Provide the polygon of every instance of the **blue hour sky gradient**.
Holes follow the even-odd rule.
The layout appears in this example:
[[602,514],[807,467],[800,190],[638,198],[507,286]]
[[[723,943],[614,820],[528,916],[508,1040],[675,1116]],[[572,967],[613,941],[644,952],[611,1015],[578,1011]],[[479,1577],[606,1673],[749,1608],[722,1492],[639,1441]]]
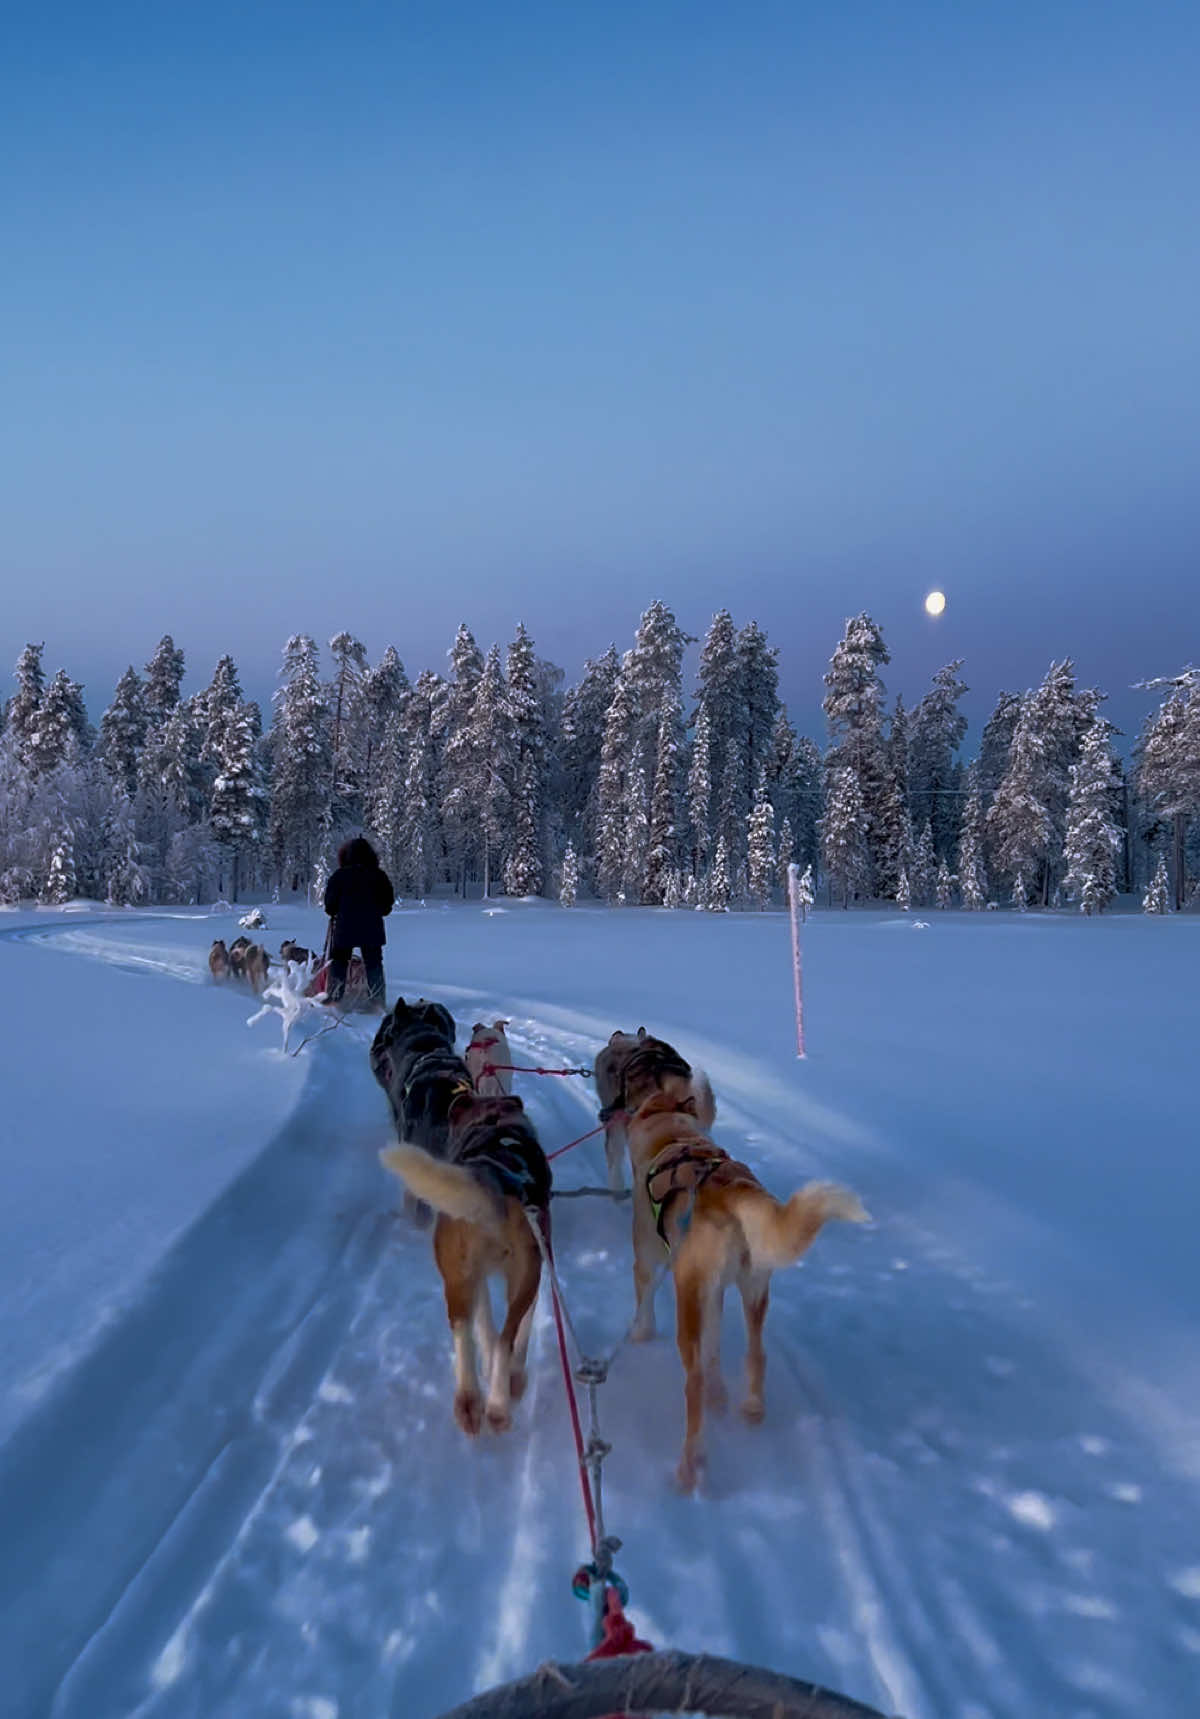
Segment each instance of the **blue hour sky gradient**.
[[[819,732],[820,675],[847,615],[865,607],[882,623],[893,655],[888,689],[917,697],[939,662],[963,655],[976,726],[1002,686],[1021,689],[1067,652],[1130,726],[1147,703],[1128,683],[1200,657],[1200,7],[1193,4],[907,4],[585,0],[360,4],[48,4],[6,12],[0,67],[0,669],[33,637],[84,682],[97,715],[126,661],[142,664],[165,629],[188,651],[190,687],[230,648],[253,695],[268,698],[287,633],[356,631],[374,655],[393,641],[411,671],[439,667],[460,618],[485,645],[522,619],[570,678],[613,637],[624,648],[647,601],[662,595],[694,633],[719,605],[760,621],[781,649],[783,690],[801,726]],[[934,585],[950,597],[938,623],[920,605]]]

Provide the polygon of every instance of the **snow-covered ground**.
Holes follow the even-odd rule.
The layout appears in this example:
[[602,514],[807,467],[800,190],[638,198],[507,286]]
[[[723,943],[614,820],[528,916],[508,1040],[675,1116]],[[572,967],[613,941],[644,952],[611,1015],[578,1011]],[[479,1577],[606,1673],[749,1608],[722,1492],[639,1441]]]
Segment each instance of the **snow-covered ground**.
[[[851,1182],[877,1222],[825,1231],[804,1265],[773,1280],[765,1426],[713,1423],[706,1495],[683,1500],[669,1484],[681,1432],[682,1391],[664,1288],[658,1343],[622,1352],[603,1391],[607,1507],[639,1630],[657,1644],[713,1650],[810,1677],[912,1719],[1104,1719],[1197,1712],[1200,1686],[1200,1278],[1193,1082],[1200,922],[995,916],[818,913],[805,932],[809,1060],[795,1061],[787,932],[782,917],[615,912],[507,902],[399,910],[389,924],[389,988],[446,1000],[461,1025],[503,1012],[519,1060],[586,1062],[614,1026],[648,1025],[709,1070],[721,1109],[715,1133],[781,1194],[814,1173]],[[391,1126],[359,1038],[343,1028],[285,1059],[276,1023],[246,1029],[253,999],[207,983],[206,948],[234,917],[94,912],[0,915],[0,1297],[0,1712],[28,1718],[434,1715],[476,1690],[585,1648],[587,1619],[568,1582],[587,1545],[551,1324],[543,1303],[534,1335],[531,1387],[511,1434],[470,1445],[451,1424],[448,1336],[427,1237],[407,1228],[376,1154]],[[555,1205],[556,1252],[584,1343],[602,1347],[632,1311],[627,1206],[579,1198]],[[584,1081],[517,1077],[548,1150],[588,1127],[595,1103]],[[560,1187],[603,1181],[602,1150],[591,1141],[558,1163]],[[275,908],[265,940],[320,941],[317,915]],[[729,1308],[726,1371],[738,1367],[742,1338]]]

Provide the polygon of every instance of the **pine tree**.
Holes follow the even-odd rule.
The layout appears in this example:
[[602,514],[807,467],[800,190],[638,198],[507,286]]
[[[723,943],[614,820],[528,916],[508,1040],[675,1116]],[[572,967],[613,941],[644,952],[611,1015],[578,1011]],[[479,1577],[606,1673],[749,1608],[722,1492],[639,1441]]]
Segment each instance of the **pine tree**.
[[130,800],[136,792],[139,759],[146,740],[148,725],[143,682],[130,665],[120,678],[111,704],[101,719],[98,746],[99,757],[112,780]]
[[366,711],[365,684],[368,671],[365,646],[348,632],[341,632],[330,638],[329,647],[333,661],[333,672],[327,693],[330,716],[330,774],[329,797],[331,829],[335,835],[359,827],[363,821],[365,810],[365,785],[362,774],[365,749]]
[[912,903],[910,884],[907,869],[902,868],[897,880],[895,896],[896,905],[902,912],[910,912]]
[[660,712],[655,772],[651,798],[649,826],[649,844],[643,900],[652,905],[665,904],[669,879],[677,873],[680,851],[679,818],[680,758],[682,743],[682,716],[677,692],[671,687],[667,687]]
[[808,913],[815,901],[815,883],[813,869],[810,865],[805,867],[798,880],[797,887],[797,900],[801,910],[802,921],[806,921]]
[[936,874],[936,903],[938,908],[944,910],[953,907],[953,893],[954,879],[949,869],[946,859],[942,857],[938,862]]
[[501,871],[512,812],[512,783],[516,737],[497,645],[491,646],[475,690],[469,718],[449,739],[444,764],[444,782],[448,787],[443,812],[447,833],[463,870],[464,883],[469,868],[478,857],[482,862],[483,893],[486,899],[491,893],[493,877]]
[[17,691],[8,702],[4,714],[4,731],[17,757],[31,738],[45,689],[45,677],[42,665],[43,643],[31,644],[25,646],[16,663],[14,674],[17,684]]
[[606,717],[597,787],[597,806],[595,884],[597,894],[607,900],[615,900],[622,887],[625,860],[626,776],[633,743],[634,711],[628,676],[625,671],[628,656],[618,675]]
[[598,786],[606,713],[611,703],[620,666],[614,644],[599,658],[586,661],[582,681],[566,695],[561,722],[560,770],[562,821],[568,838],[573,845],[581,868],[594,875],[598,809]]
[[222,706],[210,729],[209,743],[215,771],[208,817],[214,838],[231,859],[231,900],[237,902],[244,883],[249,882],[253,867],[253,856],[261,840],[265,795],[260,780],[259,742],[261,735],[261,715],[255,702],[241,701],[235,704]]
[[268,841],[276,880],[294,890],[308,885],[331,813],[329,796],[332,771],[331,715],[321,680],[318,648],[309,634],[292,635],[285,644],[272,726],[271,795]]
[[851,899],[865,894],[869,886],[870,860],[868,845],[868,820],[856,772],[850,765],[842,765],[831,778],[822,832],[824,868],[832,889],[840,894],[843,908],[848,908]]
[[679,908],[681,901],[682,889],[679,868],[673,868],[666,875],[662,904],[665,909],[674,910]]
[[736,644],[736,658],[740,692],[738,710],[745,724],[741,747],[743,775],[740,785],[738,834],[740,847],[744,850],[747,837],[747,821],[756,798],[760,777],[771,768],[774,754],[776,721],[781,713],[778,692],[778,651],[767,643],[766,633],[752,620],[739,631]]
[[50,775],[63,764],[78,761],[87,750],[90,731],[82,696],[82,687],[59,669],[47,687],[28,734],[27,757],[32,777],[36,779]]
[[960,835],[958,854],[958,874],[963,907],[975,912],[985,908],[988,898],[988,885],[984,856],[984,839],[985,825],[983,795],[979,785],[976,765],[972,765],[968,778],[969,786]]
[[149,893],[147,876],[142,866],[134,831],[133,809],[129,796],[115,783],[109,809],[104,819],[102,864],[105,884],[105,901],[112,906],[135,905],[145,900]]
[[639,739],[635,744],[626,779],[624,831],[619,899],[624,903],[638,903],[644,898],[649,838],[646,775],[642,743]]
[[908,719],[902,700],[898,696],[884,752],[884,779],[882,784],[875,844],[876,865],[875,888],[877,895],[894,900],[901,872],[910,873],[913,860],[908,785]]
[[788,888],[788,878],[790,866],[795,862],[794,838],[789,820],[785,815],[780,826],[776,851],[776,876],[786,898]]
[[968,725],[957,704],[968,689],[957,677],[963,662],[957,659],[936,672],[931,689],[916,706],[909,725],[909,774],[908,795],[913,825],[930,824],[935,857],[947,858],[955,849],[961,812],[954,790],[954,760]]
[[184,652],[176,648],[172,638],[168,633],[160,640],[153,656],[147,665],[143,694],[143,704],[148,724],[152,730],[163,726],[180,703],[182,682],[185,666]]
[[69,820],[64,815],[54,835],[46,877],[41,896],[43,902],[53,905],[61,905],[73,899],[77,892],[77,878],[75,866],[75,837]]
[[927,819],[912,853],[911,870],[909,878],[911,897],[918,906],[928,906],[934,897],[937,867],[934,851],[931,824]]
[[688,802],[691,842],[692,875],[699,878],[706,873],[713,844],[712,788],[711,767],[711,719],[708,706],[702,704],[697,715],[688,776]]
[[1143,899],[1143,912],[1164,915],[1170,911],[1169,878],[1165,853],[1160,857],[1151,883]]
[[402,738],[405,749],[405,773],[400,803],[402,808],[394,846],[392,875],[398,889],[406,895],[421,899],[431,890],[443,850],[440,824],[435,804],[435,784],[439,775],[436,735],[436,727],[445,685],[430,671],[423,671],[414,685],[401,720]]
[[360,735],[361,755],[359,771],[367,820],[376,833],[380,833],[375,810],[382,789],[383,767],[381,756],[389,726],[398,722],[410,689],[404,665],[394,647],[388,646],[376,666],[367,670],[362,681],[362,719]]
[[887,774],[882,728],[884,689],[878,669],[890,660],[880,629],[865,612],[847,621],[844,636],[835,651],[824,680],[828,690],[823,703],[832,741],[824,763],[827,787],[826,830],[840,828],[853,795],[846,783],[836,813],[833,804],[833,783],[845,770],[851,773],[862,816],[861,839],[856,837],[853,852],[842,850],[842,863],[850,865],[855,893],[866,895],[872,888],[882,840],[883,797]]
[[1022,911],[1027,900],[1030,884],[1046,861],[1051,835],[1050,817],[1040,789],[1045,778],[1043,737],[1038,728],[1038,711],[1032,694],[1024,702],[1010,747],[1008,767],[993,800],[986,822],[994,871],[1020,883]]
[[774,813],[767,790],[765,766],[760,772],[759,783],[754,806],[748,821],[748,879],[750,896],[761,911],[768,908],[771,902],[773,879],[776,863]]
[[570,908],[576,905],[579,882],[579,874],[577,858],[573,843],[569,839],[562,860],[559,902],[564,907]]
[[1071,769],[1072,785],[1067,817],[1066,836],[1067,872],[1062,885],[1067,897],[1079,900],[1080,910],[1087,915],[1101,912],[1117,897],[1116,856],[1122,838],[1113,820],[1112,811],[1116,769],[1110,746],[1108,723],[1096,720],[1084,737],[1080,759]]
[[707,876],[703,905],[709,912],[728,912],[731,892],[728,855],[725,837],[723,833],[718,839],[712,865]]
[[545,798],[548,748],[538,662],[532,640],[523,624],[519,624],[506,658],[507,702],[513,737],[512,783],[513,817],[512,843],[505,865],[505,890],[514,897],[540,895],[545,873]]
[[1189,897],[1187,866],[1189,825],[1200,816],[1200,670],[1189,668],[1177,676],[1143,683],[1145,689],[1163,689],[1168,694],[1155,714],[1148,720],[1138,746],[1136,782],[1149,838],[1157,840],[1160,824],[1170,826],[1174,905],[1178,911]]

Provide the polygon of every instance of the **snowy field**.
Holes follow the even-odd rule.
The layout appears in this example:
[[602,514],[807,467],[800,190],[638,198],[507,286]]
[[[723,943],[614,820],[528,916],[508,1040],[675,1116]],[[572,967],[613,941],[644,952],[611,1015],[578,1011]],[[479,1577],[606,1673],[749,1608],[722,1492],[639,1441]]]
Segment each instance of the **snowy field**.
[[[587,1062],[613,1027],[649,1026],[709,1070],[719,1103],[716,1136],[782,1194],[813,1174],[849,1181],[873,1212],[873,1228],[830,1227],[802,1266],[774,1277],[764,1427],[712,1422],[706,1494],[681,1499],[669,1483],[682,1429],[682,1387],[664,1287],[657,1343],[623,1351],[603,1392],[607,1508],[639,1631],[660,1646],[707,1649],[812,1678],[909,1719],[1107,1719],[1200,1712],[1200,1166],[1194,1122],[1200,920],[927,914],[818,913],[805,932],[810,1060],[795,1061],[786,922],[781,917],[617,912],[509,902],[399,911],[389,923],[388,990],[445,1000],[461,1027],[503,1012],[518,1061]],[[286,1059],[273,1021],[246,1028],[253,999],[207,983],[208,942],[237,934],[233,915],[93,912],[0,915],[0,1297],[0,1713],[28,1718],[430,1718],[476,1690],[585,1650],[587,1619],[568,1582],[588,1549],[546,1298],[534,1327],[530,1389],[509,1435],[469,1444],[452,1426],[448,1330],[427,1240],[398,1217],[398,1186],[376,1163],[391,1126],[361,1041],[342,1028]],[[569,1301],[588,1345],[614,1340],[631,1314],[629,1208],[596,1198],[557,1202],[554,1229]],[[589,1127],[595,1103],[584,1081],[516,1077],[548,1150]],[[603,1182],[603,1152],[591,1141],[557,1164],[559,1187]],[[275,908],[265,940],[321,941],[317,915]],[[729,1307],[726,1372],[739,1367],[742,1335]]]

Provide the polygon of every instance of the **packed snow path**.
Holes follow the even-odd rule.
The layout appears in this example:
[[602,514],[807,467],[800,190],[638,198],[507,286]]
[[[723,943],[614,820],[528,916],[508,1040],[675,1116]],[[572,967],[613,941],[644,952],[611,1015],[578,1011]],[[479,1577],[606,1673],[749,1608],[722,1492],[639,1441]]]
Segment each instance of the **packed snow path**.
[[[390,989],[445,999],[461,1025],[504,1011],[517,1061],[586,1062],[613,1026],[648,1022],[710,1070],[720,1106],[717,1134],[781,1193],[810,1174],[836,1174],[859,1188],[879,1221],[870,1233],[831,1227],[801,1269],[776,1275],[768,1320],[767,1424],[712,1423],[706,1495],[682,1500],[670,1488],[683,1414],[667,1287],[659,1293],[659,1341],[622,1352],[600,1397],[607,1437],[606,1504],[640,1632],[658,1644],[705,1649],[803,1674],[912,1719],[1092,1719],[1189,1710],[1200,1678],[1200,1552],[1188,1445],[1153,1382],[1118,1391],[1095,1354],[1042,1316],[1022,1252],[1003,1275],[980,1264],[964,1237],[972,1199],[926,1167],[919,1199],[906,1164],[875,1154],[861,1093],[834,1109],[811,1074],[760,1056],[761,1020],[739,1011],[728,971],[707,991],[679,982],[660,1011],[629,997],[627,976],[550,968],[532,915],[523,964],[486,954],[479,913],[414,916],[395,934]],[[390,1124],[360,1042],[339,1031],[287,1065],[267,1024],[246,1036],[247,995],[198,993],[239,1057],[251,1037],[259,1080],[304,1081],[277,1131],[175,1237],[140,1287],[23,1416],[0,1451],[0,1637],[7,1673],[0,1711],[27,1716],[288,1714],[303,1719],[382,1713],[425,1719],[478,1690],[584,1648],[586,1618],[568,1583],[587,1546],[551,1325],[542,1305],[531,1351],[531,1384],[511,1434],[470,1445],[451,1424],[448,1332],[427,1239],[398,1217],[398,1188],[375,1161]],[[122,919],[24,930],[24,956],[61,975],[95,963],[123,968],[131,1073],[139,1036],[130,986],[167,1012],[182,980],[202,980],[211,920]],[[630,1312],[628,1209],[602,1199],[556,1202],[556,1254],[583,1343],[600,1347],[620,1332]],[[549,1150],[588,1127],[595,1101],[582,1081],[517,1079]],[[558,1163],[560,1187],[603,1181],[603,1148],[591,1141]],[[637,916],[640,947],[652,949],[664,923],[680,942],[705,932],[678,916]],[[732,1305],[726,1320],[726,1371],[736,1403],[742,1338]],[[929,1128],[946,1127],[946,1100],[929,1091]],[[898,1112],[919,1100],[920,1080],[894,1094]]]

